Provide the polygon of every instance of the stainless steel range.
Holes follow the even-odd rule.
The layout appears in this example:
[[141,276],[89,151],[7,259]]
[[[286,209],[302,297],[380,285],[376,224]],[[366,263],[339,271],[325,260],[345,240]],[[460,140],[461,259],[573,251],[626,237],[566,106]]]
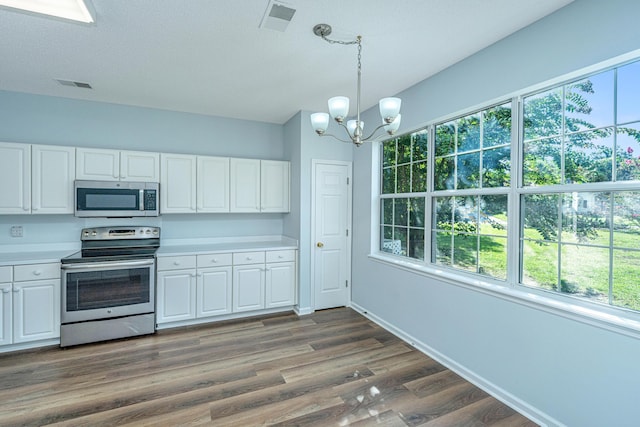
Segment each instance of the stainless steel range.
[[106,340],[155,333],[155,255],[160,243],[160,229],[156,227],[98,227],[83,229],[81,234],[82,250],[61,260],[62,272],[61,347]]

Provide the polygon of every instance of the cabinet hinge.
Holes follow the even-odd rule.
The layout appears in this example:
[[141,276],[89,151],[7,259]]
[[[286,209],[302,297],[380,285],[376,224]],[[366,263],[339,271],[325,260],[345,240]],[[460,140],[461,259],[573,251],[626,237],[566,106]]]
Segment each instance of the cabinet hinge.
[[348,280],[346,280],[345,283],[345,287],[348,287]]
[[350,230],[346,229],[346,234],[347,238],[349,235],[349,231]]
[[350,179],[348,176],[346,179],[347,185],[351,184],[350,183]]

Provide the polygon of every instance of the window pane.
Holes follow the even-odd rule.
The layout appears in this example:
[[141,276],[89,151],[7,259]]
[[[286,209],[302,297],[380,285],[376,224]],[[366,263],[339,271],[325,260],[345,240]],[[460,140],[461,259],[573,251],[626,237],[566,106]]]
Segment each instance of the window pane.
[[453,240],[453,265],[458,268],[476,273],[477,272],[478,244],[477,236],[474,234],[468,234],[454,233]]
[[410,221],[409,225],[412,227],[417,227],[424,228],[425,208],[425,198],[409,198],[410,207],[409,205],[410,213]]
[[382,205],[381,214],[382,222],[383,224],[392,225],[393,223],[393,199],[381,199],[381,207]]
[[556,88],[524,99],[524,137],[525,141],[546,137],[557,136],[561,134],[562,130],[562,88]]
[[480,200],[480,234],[488,235],[486,234],[506,236],[507,232],[507,225],[508,195],[492,195],[490,196],[482,196]]
[[398,138],[397,139],[397,163],[400,164],[407,163],[411,161],[411,136],[407,134]]
[[424,229],[409,228],[409,257],[421,260],[425,259],[424,258]]
[[[640,192],[619,192],[614,195],[614,200],[613,241],[613,246],[619,248],[629,248],[640,249]],[[640,274],[639,270],[636,274]]]
[[557,237],[559,228],[559,219],[558,204],[561,196],[554,194],[548,195],[540,194],[526,195],[522,196],[523,228],[523,238],[528,239],[536,240],[557,241]]
[[584,132],[570,135],[567,139],[565,153],[565,182],[569,184],[574,183],[600,182],[611,181],[612,177],[613,128],[607,128],[596,131]]
[[521,283],[528,286],[537,287],[550,290],[556,290],[558,277],[558,245],[554,243],[550,243],[537,241],[523,240]]
[[387,141],[383,143],[382,148],[383,156],[382,154],[383,160],[383,167],[392,166],[396,164],[396,139],[392,139],[394,140]]
[[510,144],[511,140],[511,104],[508,103],[485,111],[483,115],[483,147],[489,147],[499,145]]
[[[592,299],[597,302],[608,303],[609,285],[609,249],[593,247],[581,245],[563,245],[561,257],[561,278],[559,292],[570,294],[583,298]],[[585,266],[585,260],[588,260],[588,266]]]
[[536,186],[560,184],[561,178],[561,144],[559,139],[551,138],[552,139],[538,140],[529,142],[524,144],[523,179],[523,185],[528,186],[534,185]]
[[468,116],[458,119],[458,152],[480,149],[480,113]]
[[479,188],[479,168],[480,152],[477,152],[469,154],[461,155],[458,156],[457,169],[457,189],[475,188]]
[[614,100],[614,72],[611,70],[606,72],[594,75],[566,86],[565,95],[566,123],[567,131],[570,132],[592,129],[598,127],[610,126],[614,124],[614,116],[613,112]]
[[455,153],[456,127],[455,122],[448,122],[435,127],[435,156],[442,156]]
[[454,173],[455,169],[454,162],[454,157],[447,157],[445,158],[436,158],[435,161],[434,182],[434,186],[435,190],[441,190],[454,189],[455,184]]
[[383,169],[382,180],[382,194],[390,194],[395,193],[395,174],[396,168],[392,167],[393,168],[387,168]]
[[434,205],[434,221],[432,225],[435,228],[442,230],[452,230],[453,226],[452,211],[451,206],[452,198],[448,197],[441,197],[437,198],[434,198],[433,207]]
[[482,156],[483,165],[482,178],[482,185],[484,188],[491,187],[508,187],[510,184],[510,147],[502,147],[483,151]]
[[428,134],[427,130],[423,130],[413,134],[413,155],[412,159],[414,162],[428,159]]
[[397,193],[406,193],[411,192],[411,164],[407,164],[403,165],[397,166]]
[[563,194],[562,223],[562,241],[566,243],[576,243],[596,245],[609,246],[610,242],[609,220],[608,217],[610,210],[610,193],[600,192],[574,192]]
[[450,266],[452,261],[451,255],[453,234],[445,231],[446,232],[434,232],[432,241],[434,246],[433,257],[432,262],[437,264]]
[[640,123],[633,123],[617,129],[616,154],[616,181],[636,180],[640,180]]
[[479,240],[480,242],[478,266],[478,272],[482,274],[505,280],[507,271],[507,239],[505,238],[492,236],[480,236]]
[[398,225],[407,226],[408,224],[408,206],[406,198],[398,198],[394,200],[394,225]]
[[425,192],[427,189],[427,176],[428,170],[427,168],[428,164],[425,160],[421,162],[412,164],[412,192]]
[[403,256],[407,256],[407,228],[403,227],[394,227],[394,236],[392,246],[392,253]]
[[640,120],[640,108],[638,105],[638,99],[640,99],[640,62],[635,62],[619,68],[617,71],[617,123],[621,124]]
[[636,251],[613,250],[613,285],[612,304],[616,306],[627,308],[635,310],[640,310],[640,252]]

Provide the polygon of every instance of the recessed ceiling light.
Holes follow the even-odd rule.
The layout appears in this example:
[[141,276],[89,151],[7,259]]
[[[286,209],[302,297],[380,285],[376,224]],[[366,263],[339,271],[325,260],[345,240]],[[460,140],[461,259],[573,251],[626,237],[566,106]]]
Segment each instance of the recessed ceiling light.
[[85,3],[84,0],[0,0],[0,6],[3,6],[30,12],[36,13],[87,23],[93,23],[94,20]]

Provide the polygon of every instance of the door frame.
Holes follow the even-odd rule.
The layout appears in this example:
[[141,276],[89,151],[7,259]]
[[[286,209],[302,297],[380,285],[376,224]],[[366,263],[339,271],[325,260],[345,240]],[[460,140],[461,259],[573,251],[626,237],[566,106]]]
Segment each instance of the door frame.
[[353,233],[352,218],[352,207],[353,183],[352,162],[348,161],[312,159],[311,178],[311,233],[310,250],[312,255],[310,265],[311,294],[310,296],[312,311],[316,311],[316,293],[315,270],[315,265],[316,225],[316,172],[317,166],[321,164],[325,165],[346,166],[348,183],[347,190],[347,224],[348,230],[346,254],[347,258],[347,279],[349,283],[349,287],[345,304],[347,307],[351,307],[351,298],[352,282],[351,278],[352,250],[352,237]]

